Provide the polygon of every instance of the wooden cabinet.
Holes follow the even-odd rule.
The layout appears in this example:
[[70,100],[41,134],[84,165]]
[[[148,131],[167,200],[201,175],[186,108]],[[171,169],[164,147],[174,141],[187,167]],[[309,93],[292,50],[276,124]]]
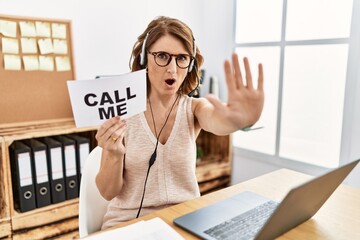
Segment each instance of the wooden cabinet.
[[95,139],[96,129],[92,128],[85,128],[79,129],[75,128],[73,121],[65,120],[66,121],[47,122],[29,126],[30,125],[19,126],[12,128],[0,128],[1,153],[0,178],[0,238],[25,239],[40,239],[53,238],[56,236],[60,236],[64,237],[65,233],[67,239],[78,236],[78,199],[67,200],[63,202],[21,213],[14,209],[11,174],[10,166],[9,147],[14,141],[51,136],[74,133],[90,138],[90,149],[96,146]]
[[5,159],[6,153],[5,143],[3,138],[1,136],[0,139],[0,192],[0,239],[11,235],[11,231],[10,210],[10,201],[9,196],[7,191],[8,189],[9,184],[8,182],[9,178],[8,163]]
[[205,194],[212,191],[228,186],[230,182],[231,178],[232,154],[231,135],[223,136],[217,136],[211,133],[202,130],[199,135],[197,139],[197,150],[198,156],[196,172],[197,177],[199,184],[201,194]]

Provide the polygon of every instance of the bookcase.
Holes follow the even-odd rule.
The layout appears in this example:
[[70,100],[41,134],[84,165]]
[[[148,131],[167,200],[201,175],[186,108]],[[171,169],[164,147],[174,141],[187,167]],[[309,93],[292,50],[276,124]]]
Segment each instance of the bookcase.
[[64,201],[64,202],[53,204],[22,213],[18,212],[14,208],[11,174],[10,165],[9,147],[14,141],[51,136],[75,133],[86,137],[90,139],[90,150],[96,146],[95,136],[97,128],[75,128],[73,120],[64,120],[62,121],[52,121],[40,122],[37,124],[18,126],[11,128],[0,128],[1,155],[0,176],[0,201],[1,205],[0,218],[0,238],[25,239],[48,239],[65,238],[67,239],[78,236],[78,198]]
[[66,134],[77,133],[88,137],[92,141],[89,145],[96,146],[94,137],[96,130],[92,128],[77,129],[74,125],[69,97],[66,84],[67,80],[76,80],[73,56],[71,20],[37,18],[31,17],[0,15],[1,26],[0,33],[1,46],[0,51],[0,138],[0,238],[25,239],[54,239],[56,235],[63,239],[64,234],[71,234],[65,238],[69,239],[72,234],[77,234],[78,224],[78,199],[73,199],[22,213],[17,212],[14,207],[9,147],[14,141]]
[[228,186],[230,183],[231,178],[232,160],[232,152],[231,135],[221,136],[217,136],[211,133],[202,130],[199,135],[197,139],[197,159],[196,174],[198,181],[201,194],[205,194],[218,189]]

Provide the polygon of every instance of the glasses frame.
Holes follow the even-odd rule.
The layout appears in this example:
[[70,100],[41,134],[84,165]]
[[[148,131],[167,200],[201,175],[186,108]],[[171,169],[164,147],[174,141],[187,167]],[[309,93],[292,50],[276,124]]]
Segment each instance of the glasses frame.
[[[167,52],[163,51],[153,52],[148,51],[148,54],[150,54],[154,56],[154,62],[160,67],[165,67],[169,65],[173,58],[174,57],[175,57],[175,61],[178,68],[179,67],[181,69],[185,69],[189,67],[191,63],[191,61],[195,58],[189,54],[171,54]],[[157,55],[160,54],[160,53],[169,55],[170,57],[168,61],[165,65],[160,65],[157,61]],[[189,64],[185,67],[183,67],[179,66],[178,61],[178,56],[188,56],[190,59]]]

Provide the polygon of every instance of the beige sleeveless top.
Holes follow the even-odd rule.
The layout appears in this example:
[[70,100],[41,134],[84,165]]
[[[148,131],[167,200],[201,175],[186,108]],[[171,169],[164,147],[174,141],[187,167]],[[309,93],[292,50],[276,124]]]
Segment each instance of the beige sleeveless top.
[[[147,182],[143,204],[141,211],[141,216],[166,207],[200,196],[199,190],[195,173],[196,161],[196,149],[194,125],[194,118],[191,107],[192,102],[192,98],[183,95],[179,100],[179,104],[173,128],[167,141],[164,145],[159,142],[157,150],[157,159],[151,168]],[[156,143],[156,138],[148,126],[144,113],[142,113],[132,117],[127,120],[128,130],[125,137],[126,153],[124,165],[124,184],[120,194],[109,202],[108,210],[103,219],[103,224],[102,229],[110,227],[118,223],[130,220],[136,217],[140,204],[150,157],[154,151]]]

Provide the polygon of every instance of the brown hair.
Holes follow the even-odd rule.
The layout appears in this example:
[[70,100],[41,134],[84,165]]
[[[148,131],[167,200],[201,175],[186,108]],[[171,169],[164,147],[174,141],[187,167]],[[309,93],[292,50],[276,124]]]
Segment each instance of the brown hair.
[[[140,65],[140,55],[142,48],[143,43],[148,33],[148,36],[145,47],[145,50],[150,48],[159,38],[164,36],[168,34],[180,40],[190,55],[194,57],[194,48],[195,40],[193,36],[192,30],[184,23],[177,19],[161,16],[151,21],[143,33],[138,37],[137,41],[134,45],[130,61],[133,59],[131,71],[137,71],[146,67]],[[195,62],[192,71],[188,73],[182,85],[178,91],[183,94],[187,94],[192,91],[196,87],[201,76],[200,68],[203,63],[203,57],[200,52],[196,46]],[[147,62],[147,57],[145,54],[145,63]]]

